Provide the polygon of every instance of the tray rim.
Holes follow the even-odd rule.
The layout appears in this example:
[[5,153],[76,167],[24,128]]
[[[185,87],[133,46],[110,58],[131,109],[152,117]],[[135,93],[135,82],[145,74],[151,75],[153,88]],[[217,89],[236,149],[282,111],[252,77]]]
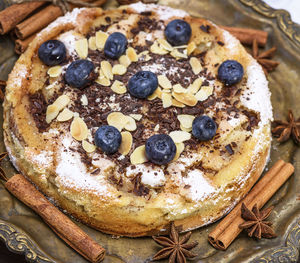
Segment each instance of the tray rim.
[[[14,253],[20,254],[24,254],[25,258],[28,262],[45,263],[56,263],[45,255],[41,251],[30,238],[30,237],[10,223],[0,219],[0,240],[3,240],[9,250]],[[286,234],[285,242],[280,246],[268,250],[250,262],[250,263],[263,262],[268,263],[275,262],[278,260],[289,260],[289,262],[298,262],[300,251],[300,218],[298,218],[295,223],[291,224]],[[280,29],[290,40],[293,43],[300,47],[300,25],[292,21],[290,14],[286,10],[273,8],[261,0],[237,0],[245,6],[249,7],[258,13],[268,18],[273,19],[275,18]],[[9,0],[4,0],[6,6],[8,6]]]

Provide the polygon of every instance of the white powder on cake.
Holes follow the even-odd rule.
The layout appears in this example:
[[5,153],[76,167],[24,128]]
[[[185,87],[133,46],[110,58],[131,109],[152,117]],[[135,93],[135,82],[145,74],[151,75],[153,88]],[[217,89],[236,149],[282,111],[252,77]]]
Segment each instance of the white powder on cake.
[[136,12],[140,13],[148,11],[153,11],[157,13],[161,20],[167,20],[173,17],[183,17],[188,16],[188,13],[182,10],[175,9],[165,6],[158,6],[154,4],[148,4],[148,5],[141,3],[143,2],[140,2],[132,4],[129,7],[135,10]]

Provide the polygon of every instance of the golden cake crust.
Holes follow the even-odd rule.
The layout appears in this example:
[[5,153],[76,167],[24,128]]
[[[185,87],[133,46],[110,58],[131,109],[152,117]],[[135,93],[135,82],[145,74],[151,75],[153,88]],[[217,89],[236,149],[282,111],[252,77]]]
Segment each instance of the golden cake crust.
[[[211,223],[226,214],[250,189],[259,177],[266,164],[270,148],[270,121],[272,117],[269,93],[266,80],[261,68],[236,39],[212,23],[203,19],[190,17],[181,11],[163,7],[138,3],[131,6],[109,11],[104,11],[98,8],[88,9],[77,9],[56,21],[38,35],[17,62],[8,79],[4,107],[4,140],[11,159],[18,170],[29,178],[39,189],[59,206],[80,220],[104,232],[118,235],[133,236],[153,235],[164,231],[172,220],[184,231]],[[227,59],[236,59],[244,66],[245,76],[242,83],[238,84],[234,96],[229,94],[227,107],[221,96],[226,88],[215,78],[211,79],[214,90],[203,103],[214,97],[221,99],[213,105],[208,105],[204,112],[216,117],[219,137],[196,148],[191,147],[195,141],[185,144],[185,149],[179,158],[163,169],[149,164],[129,165],[119,172],[120,163],[98,152],[86,154],[92,160],[91,164],[84,162],[79,154],[75,156],[70,147],[82,147],[70,134],[70,123],[51,122],[49,127],[43,130],[37,124],[34,114],[30,108],[37,99],[35,95],[41,90],[45,91],[51,103],[51,95],[45,87],[48,67],[39,60],[37,53],[39,46],[46,40],[57,38],[75,44],[68,32],[77,37],[91,37],[94,28],[100,28],[110,33],[120,31],[127,34],[128,39],[133,39],[132,45],[139,43],[140,46],[152,45],[156,37],[161,40],[163,30],[158,27],[152,35],[151,44],[147,44],[147,35],[131,31],[141,20],[150,17],[159,20],[165,25],[174,18],[184,18],[192,27],[192,40],[205,50],[204,63],[207,71],[216,76],[217,65]],[[87,170],[88,165],[97,168],[107,166],[100,174],[95,176],[92,170]],[[232,117],[228,107],[233,107],[234,99],[239,101],[234,105],[240,116]],[[157,183],[152,183],[155,178],[153,171],[157,172],[163,179]],[[225,152],[228,145],[234,148],[233,152]],[[121,178],[124,182],[122,186],[114,181]],[[109,24],[121,15],[122,20]],[[134,188],[137,183],[140,187],[136,193]],[[76,100],[68,90],[72,102]],[[139,174],[139,182],[132,180]],[[66,172],[75,168],[72,175]],[[155,133],[147,126],[145,130]],[[71,104],[70,109],[75,110],[75,106]],[[137,147],[136,143],[130,153]],[[156,56],[150,52],[150,56]]]

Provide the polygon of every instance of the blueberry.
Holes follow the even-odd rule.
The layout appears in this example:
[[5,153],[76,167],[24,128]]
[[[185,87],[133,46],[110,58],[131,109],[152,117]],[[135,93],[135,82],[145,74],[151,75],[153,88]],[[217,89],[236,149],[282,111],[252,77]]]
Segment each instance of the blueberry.
[[218,79],[226,85],[224,86],[231,86],[241,81],[242,78],[244,73],[243,66],[238,62],[234,60],[226,60],[219,66],[218,71]]
[[190,25],[186,22],[183,20],[177,19],[170,22],[169,22],[165,29],[165,35],[167,40],[170,44],[174,46],[178,46],[187,44],[191,36],[192,31]]
[[50,40],[45,42],[39,47],[38,51],[38,55],[41,61],[45,64],[49,66],[52,66],[57,65],[61,63],[65,60],[66,56],[66,48],[64,44],[61,41],[57,40]]
[[116,33],[112,33],[108,38],[105,43],[104,50],[104,54],[109,58],[114,59],[118,59],[123,53],[124,55],[128,43],[126,38],[123,34],[119,32],[114,32]]
[[81,59],[82,60],[77,60],[71,63],[68,67],[65,74],[65,79],[68,84],[73,87],[79,88],[83,88],[90,83],[93,79],[94,64],[90,61],[89,60]]
[[118,129],[112,126],[108,125],[106,125],[99,127],[96,132],[94,139],[96,146],[101,148],[101,150],[107,154],[112,154],[118,151],[119,148],[122,140],[121,134]]
[[158,81],[157,76],[153,73],[149,71],[140,71],[135,74],[135,75],[131,77],[128,83],[128,88],[131,95],[138,98],[146,98],[152,94],[157,89],[158,85]]
[[203,116],[196,117],[193,122],[192,125],[192,133],[194,137],[195,137],[201,141],[206,141],[211,139],[215,136],[217,128],[217,126],[214,120],[209,117],[205,115],[201,115]]
[[146,149],[146,155],[148,159],[152,162],[156,164],[162,165],[166,164],[170,162],[174,159],[176,152],[176,146],[174,142],[170,136],[165,134],[158,134],[150,137],[146,142],[145,151]]

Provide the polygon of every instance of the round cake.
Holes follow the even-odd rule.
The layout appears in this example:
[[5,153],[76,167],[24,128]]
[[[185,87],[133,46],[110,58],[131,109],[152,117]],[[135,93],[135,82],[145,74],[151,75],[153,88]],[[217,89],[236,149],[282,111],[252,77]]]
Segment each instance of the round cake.
[[88,8],[76,9],[55,21],[37,35],[26,51],[17,61],[8,79],[4,104],[4,139],[11,160],[17,169],[51,200],[63,210],[91,226],[104,232],[123,236],[144,236],[165,232],[171,221],[183,231],[189,230],[211,223],[229,212],[246,194],[258,179],[267,162],[271,143],[270,128],[272,113],[268,83],[261,67],[246,51],[237,39],[211,22],[203,19],[190,17],[186,12],[159,5],[136,3],[113,10],[105,11],[99,8]]

